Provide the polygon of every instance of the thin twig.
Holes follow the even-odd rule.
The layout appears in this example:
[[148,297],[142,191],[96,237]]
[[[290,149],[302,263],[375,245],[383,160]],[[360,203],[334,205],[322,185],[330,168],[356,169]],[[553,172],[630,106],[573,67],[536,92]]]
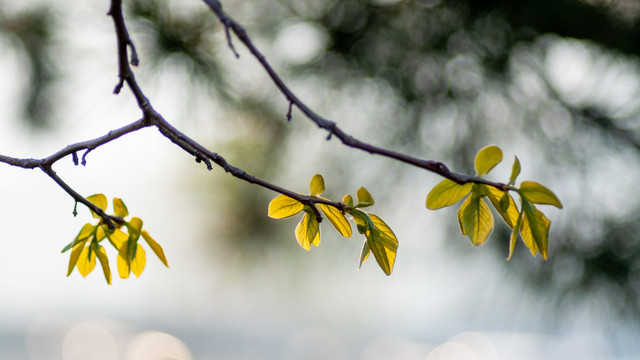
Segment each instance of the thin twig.
[[[255,57],[290,104],[290,108],[294,105],[308,118],[321,128],[329,132],[327,139],[336,136],[344,145],[371,153],[391,158],[429,171],[438,174],[459,184],[474,183],[488,185],[506,191],[510,189],[508,185],[503,183],[490,181],[477,177],[454,173],[449,170],[445,164],[432,160],[426,160],[372,145],[357,139],[340,129],[335,122],[326,119],[314,112],[293,93],[254,44],[243,27],[223,10],[221,3],[217,0],[203,0],[213,12],[226,29],[231,29],[239,39]],[[286,116],[289,120],[290,110]]]

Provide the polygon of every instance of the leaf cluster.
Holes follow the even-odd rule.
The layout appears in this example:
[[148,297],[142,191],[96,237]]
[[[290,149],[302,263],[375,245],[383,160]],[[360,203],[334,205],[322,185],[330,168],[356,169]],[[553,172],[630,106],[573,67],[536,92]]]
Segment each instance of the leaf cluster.
[[[508,260],[512,257],[518,234],[534,257],[539,251],[544,259],[548,258],[548,244],[550,221],[535,205],[540,204],[552,205],[562,209],[562,204],[556,195],[550,190],[541,184],[531,181],[523,181],[519,188],[514,186],[521,169],[519,159],[515,156],[509,181],[502,189],[481,183],[469,183],[460,184],[448,179],[443,180],[432,189],[426,198],[426,207],[435,210],[452,205],[464,199],[458,211],[457,216],[461,233],[469,238],[474,245],[481,245],[487,240],[494,227],[494,219],[488,203],[490,203],[503,220],[512,230],[510,239]],[[478,152],[475,158],[474,165],[477,177],[481,177],[489,173],[503,158],[502,150],[498,146],[491,145],[485,147]],[[520,206],[519,208],[511,195],[510,190],[519,196]]]
[[[62,253],[72,249],[67,274],[68,277],[76,266],[82,276],[85,277],[92,272],[96,265],[96,257],[100,263],[107,283],[111,284],[112,280],[111,271],[106,251],[102,244],[105,239],[117,250],[117,269],[120,277],[126,279],[132,271],[138,278],[146,266],[146,252],[139,242],[141,236],[152,250],[167,268],[169,266],[162,248],[149,234],[146,230],[142,229],[143,222],[140,218],[134,217],[112,229],[104,222],[103,218],[92,211],[93,217],[100,220],[97,224],[88,223],[84,225],[74,240],[64,247]],[[113,198],[114,217],[125,218],[129,215],[127,207],[121,199]],[[96,194],[86,198],[101,209],[106,210],[109,202],[104,194]]]
[[350,215],[350,219],[354,221],[358,232],[365,236],[359,262],[359,268],[372,252],[375,259],[385,274],[390,275],[393,271],[398,245],[398,240],[389,226],[375,214],[361,210],[361,208],[372,206],[375,202],[368,190],[361,186],[356,193],[357,202],[355,204],[351,195],[345,195],[341,203],[334,205],[318,202],[313,200],[329,200],[320,196],[325,190],[324,178],[319,174],[312,176],[309,188],[309,195],[312,200],[307,204],[283,194],[276,196],[268,205],[268,216],[277,219],[290,217],[304,211],[304,215],[296,227],[295,235],[299,245],[309,252],[312,245],[317,247],[320,243],[320,226],[315,214],[319,214],[317,209],[311,208],[317,206],[340,234],[344,237],[352,237],[352,227],[346,215]]

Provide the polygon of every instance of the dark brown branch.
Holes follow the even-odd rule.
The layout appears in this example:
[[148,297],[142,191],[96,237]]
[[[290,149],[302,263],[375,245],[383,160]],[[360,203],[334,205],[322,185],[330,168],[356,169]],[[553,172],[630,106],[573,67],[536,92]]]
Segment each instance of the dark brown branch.
[[[45,173],[51,178],[73,198],[76,202],[80,202],[86,206],[103,219],[110,229],[116,228],[114,222],[117,222],[119,224],[124,224],[124,219],[120,218],[122,217],[111,216],[107,214],[101,209],[78,193],[61,179],[51,167],[47,165],[39,167]],[[74,206],[74,214],[77,212]]]
[[243,27],[224,11],[219,0],[203,0],[211,9],[226,29],[231,29],[239,39],[255,57],[270,77],[276,86],[290,103],[287,119],[290,119],[292,105],[296,106],[299,110],[319,127],[329,132],[328,139],[332,136],[339,138],[344,145],[371,153],[391,158],[435,173],[460,184],[469,183],[469,182],[488,185],[506,191],[511,188],[506,184],[488,181],[479,177],[469,176],[452,172],[441,162],[430,160],[425,160],[376,146],[359,140],[341,130],[336,123],[324,118],[313,111],[293,93],[254,44]]
[[52,168],[55,163],[68,155],[72,155],[75,165],[78,161],[77,154],[78,151],[87,150],[82,158],[83,166],[86,161],[85,157],[88,152],[98,147],[116,139],[124,135],[149,126],[148,122],[141,119],[120,128],[113,130],[102,136],[94,139],[76,143],[68,146],[61,150],[45,158],[39,159],[28,158],[22,159],[0,155],[0,161],[10,165],[27,169],[39,168],[51,178],[77,202],[84,204],[95,213],[99,215],[110,228],[114,228],[114,222],[120,223],[124,222],[121,218],[108,215],[103,211],[80,195],[61,179]]
[[[335,202],[301,194],[291,191],[248,174],[243,170],[231,165],[221,156],[198,143],[174,127],[168,122],[154,109],[136,81],[132,70],[127,60],[127,45],[131,43],[122,12],[122,0],[112,0],[109,15],[113,18],[118,45],[118,54],[120,82],[117,87],[121,88],[125,82],[133,92],[144,115],[143,121],[156,126],[161,133],[175,144],[193,156],[199,162],[204,162],[209,170],[213,169],[211,163],[212,162],[223,168],[225,172],[229,173],[237,178],[263,187],[288,196],[308,205],[313,209],[319,222],[322,218],[315,204],[321,203],[336,207],[341,210],[345,210],[347,206],[339,202]],[[230,27],[236,34],[238,25],[232,21],[227,23],[223,22],[227,31]],[[236,55],[230,36],[228,36],[229,45]],[[221,5],[217,1],[209,6],[215,7]],[[291,105],[295,104],[292,99]]]

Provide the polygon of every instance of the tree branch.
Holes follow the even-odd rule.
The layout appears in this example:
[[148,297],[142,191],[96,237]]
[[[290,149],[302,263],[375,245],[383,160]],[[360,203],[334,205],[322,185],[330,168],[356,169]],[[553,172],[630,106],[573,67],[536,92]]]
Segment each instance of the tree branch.
[[114,228],[114,222],[121,224],[125,221],[122,218],[108,215],[101,209],[96,206],[78,193],[61,179],[52,168],[55,163],[61,159],[69,155],[73,156],[74,162],[77,166],[77,151],[87,150],[82,158],[83,166],[86,162],[86,158],[87,153],[96,148],[129,133],[136,131],[142,128],[150,126],[145,120],[139,120],[120,128],[110,131],[105,135],[94,139],[76,143],[68,146],[61,150],[45,158],[39,159],[27,158],[23,159],[0,155],[0,161],[10,165],[27,169],[39,168],[51,178],[77,202],[82,203],[94,212],[99,215],[110,228]]
[[[117,129],[110,131],[101,137],[73,144],[43,159],[23,158],[14,158],[0,154],[0,162],[27,169],[39,168],[55,182],[77,202],[81,203],[100,216],[109,227],[113,228],[115,223],[121,224],[125,221],[119,217],[109,215],[81,195],[59,177],[52,167],[55,163],[68,155],[72,155],[74,164],[78,165],[78,152],[84,151],[81,162],[85,166],[87,155],[95,149],[122,136],[146,127],[154,126],[167,138],[192,156],[199,162],[204,162],[210,171],[214,163],[233,176],[242,180],[288,196],[312,208],[319,222],[322,218],[315,204],[325,204],[343,211],[351,209],[347,205],[313,196],[300,194],[271,183],[249,174],[243,170],[230,164],[220,155],[206,148],[171,125],[154,109],[135,79],[130,64],[138,65],[138,56],[127,30],[122,11],[122,0],[112,0],[109,14],[113,19],[117,41],[119,73],[119,80],[113,92],[118,95],[125,83],[131,90],[143,114],[143,118]],[[425,169],[461,184],[472,182],[492,186],[506,191],[511,188],[505,184],[492,182],[479,178],[453,173],[441,162],[420,159],[365,143],[345,133],[333,122],[323,118],[306,106],[285,84],[259,51],[253,44],[243,28],[226,14],[218,0],[204,0],[218,17],[226,29],[229,45],[237,56],[228,32],[232,30],[257,59],[289,102],[288,119],[294,105],[316,124],[341,140],[345,145],[372,153],[381,155]],[[132,49],[131,61],[128,60],[128,48]]]
[[[203,0],[215,14],[227,32],[231,30],[258,61],[270,77],[276,86],[289,102],[289,110],[286,117],[289,121],[291,114],[291,108],[294,104],[302,113],[320,128],[329,132],[328,139],[334,135],[346,146],[387,157],[436,173],[459,184],[474,183],[492,186],[507,192],[511,188],[507,184],[489,181],[478,177],[459,174],[450,171],[446,165],[441,162],[430,160],[425,160],[376,146],[359,140],[340,129],[335,122],[326,119],[314,112],[293,93],[254,44],[243,27],[225,12],[219,0]],[[229,38],[228,40],[232,51],[237,54]]]

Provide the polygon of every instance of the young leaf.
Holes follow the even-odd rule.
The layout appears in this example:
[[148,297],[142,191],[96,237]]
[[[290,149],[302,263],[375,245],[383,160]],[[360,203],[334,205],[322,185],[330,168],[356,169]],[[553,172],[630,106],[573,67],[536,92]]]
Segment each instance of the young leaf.
[[481,245],[486,241],[493,229],[494,223],[493,215],[485,201],[483,201],[481,197],[472,196],[468,202],[466,200],[461,209],[461,222],[464,230],[474,245]]
[[463,214],[464,210],[468,207],[470,202],[471,202],[471,196],[465,199],[458,210],[457,214],[457,218],[460,231],[463,236],[467,236],[467,233],[464,227],[463,222]]
[[86,246],[81,252],[77,262],[77,266],[80,273],[84,278],[95,268],[96,264],[96,256],[95,252],[91,251],[90,246]]
[[361,252],[358,268],[361,268],[362,264],[367,260],[371,252],[368,243],[368,242],[365,238]]
[[111,285],[112,280],[111,273],[106,252],[104,248],[104,247],[101,246],[94,243],[91,245],[94,247],[93,252],[97,257],[100,263],[106,280],[109,285]]
[[390,238],[381,232],[378,228],[374,226],[365,233],[369,247],[374,256],[374,257],[381,268],[386,275],[390,275],[392,273],[397,251],[397,244]]
[[372,213],[368,213],[369,216],[372,222],[381,232],[395,243],[395,244],[396,249],[398,245],[398,241],[396,236],[389,226],[380,218],[376,215]]
[[298,224],[295,230],[296,238],[299,243],[301,247],[308,251],[310,250],[310,245],[318,246],[320,242],[319,231],[319,225],[315,217],[305,212],[305,213],[302,219]]
[[141,219],[137,217],[133,217],[130,221],[126,222],[125,224],[130,235],[131,236],[137,241],[141,231],[143,223]]
[[353,206],[353,200],[352,196],[347,194],[343,198],[342,203],[352,208]]
[[322,194],[325,190],[324,180],[322,176],[319,174],[315,174],[312,178],[310,184],[310,195],[313,196],[318,196]]
[[354,206],[357,207],[366,207],[374,205],[374,201],[371,195],[368,190],[364,187],[360,187],[357,191],[356,195],[358,200],[358,203]]
[[[518,217],[515,223],[515,227],[514,225],[512,231],[510,238],[509,247],[509,252],[508,256],[506,260],[508,261],[512,258],[515,248],[518,233],[520,232],[522,224],[522,218],[523,212],[520,212]],[[537,246],[536,248],[536,253],[537,251]]]
[[428,209],[435,210],[454,204],[466,196],[471,192],[473,183],[469,183],[462,185],[456,183],[448,179],[445,179],[435,186],[429,193],[426,200],[426,206]]
[[373,254],[377,262],[386,275],[390,275],[392,272],[397,252],[398,242],[393,232],[384,221],[374,214],[368,212],[367,214],[370,220],[368,229],[365,233],[367,240],[368,246]]
[[129,262],[126,260],[127,256],[126,247],[122,247],[117,257],[117,267],[120,278],[125,279],[129,278],[130,270]]
[[[96,194],[88,197],[86,199],[95,205],[99,208],[103,210],[106,210],[108,203],[106,196],[103,194]],[[100,218],[100,216],[99,216],[92,211],[91,212],[93,217],[96,218]]]
[[546,204],[555,206],[560,209],[563,208],[562,204],[555,194],[552,191],[540,184],[532,181],[525,181],[521,183],[519,193],[531,203],[540,204]]
[[278,195],[269,203],[268,210],[268,216],[275,219],[279,219],[289,217],[297,214],[304,209],[304,205],[296,200],[293,199],[285,195]]
[[498,189],[494,187],[486,186],[489,192],[487,196],[494,207],[498,212],[505,222],[510,228],[513,228],[518,218],[519,214],[517,207],[515,202],[509,193]]
[[116,250],[120,250],[123,244],[128,240],[129,236],[125,233],[119,229],[115,229],[111,234],[107,234],[107,237],[109,241]]
[[99,242],[107,237],[107,233],[111,233],[114,231],[110,229],[109,229],[107,225],[103,224],[102,225],[98,224],[96,227],[95,238],[97,242]]
[[517,177],[519,174],[521,170],[519,159],[515,156],[514,162],[512,166],[512,171],[510,176],[509,185],[514,185]]
[[129,215],[128,210],[126,206],[123,201],[119,198],[113,198],[114,214],[116,216],[124,218],[128,216]]
[[141,233],[142,236],[156,255],[162,262],[166,267],[170,267],[169,266],[162,248],[149,234],[146,230],[142,230]]
[[368,216],[365,212],[361,210],[356,209],[349,212],[352,215],[355,222],[357,226],[359,233],[364,234],[366,234],[365,233],[369,227],[369,222],[370,220]]
[[137,247],[139,238],[143,223],[140,218],[134,217],[130,221],[125,223],[129,234],[129,237],[126,244],[127,248],[127,261],[131,262],[136,255]]
[[144,269],[146,264],[146,256],[145,251],[140,244],[137,244],[137,248],[135,257],[134,258],[130,263],[130,267],[131,271],[132,272],[138,277],[140,276]]
[[63,248],[62,253],[66,252],[72,248],[77,244],[82,241],[88,239],[94,232],[96,226],[89,223],[85,224],[76,237],[73,241]]
[[503,155],[502,151],[499,147],[492,145],[483,148],[478,152],[475,158],[474,164],[476,171],[476,176],[482,176],[486,174],[495,166],[502,161]]
[[521,234],[525,243],[530,249],[533,255],[535,255],[531,243],[536,245],[544,259],[547,259],[548,247],[548,234],[550,225],[550,221],[546,218],[542,212],[538,210],[535,206],[525,199],[523,197],[522,204],[522,210],[524,214],[522,221]]
[[88,240],[84,240],[80,242],[73,246],[73,250],[70,256],[70,257],[67,276],[71,274],[77,263],[81,253],[82,252],[87,241]]
[[334,227],[342,236],[347,237],[352,237],[352,232],[351,225],[342,212],[335,207],[323,204],[318,204],[318,206],[322,211]]

